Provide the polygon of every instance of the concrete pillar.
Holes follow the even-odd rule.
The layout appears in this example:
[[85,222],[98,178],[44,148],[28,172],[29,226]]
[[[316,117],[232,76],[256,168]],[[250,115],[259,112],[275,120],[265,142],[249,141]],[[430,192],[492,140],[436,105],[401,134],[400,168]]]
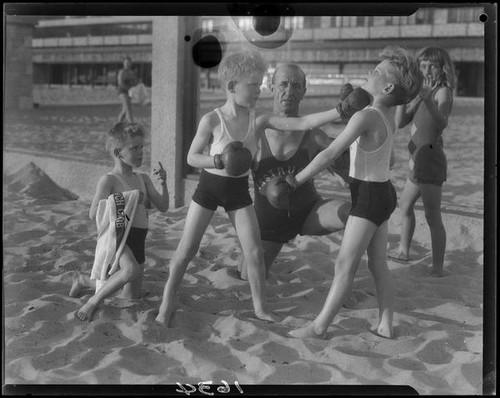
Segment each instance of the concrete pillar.
[[32,39],[34,26],[36,23],[36,19],[30,16],[23,16],[5,15],[5,51],[6,57],[4,57],[5,65],[4,94],[5,110],[16,110],[29,109],[33,107],[33,79],[32,56]]
[[170,16],[154,16],[153,21],[152,67],[152,106],[151,129],[152,158],[151,163],[152,169],[157,167],[160,160],[167,172],[167,184],[171,199],[172,206],[179,207],[184,205],[185,180],[186,168],[186,146],[191,143],[184,137],[191,137],[196,126],[197,91],[196,68],[191,58],[191,44],[189,40],[196,28],[197,21],[196,17]]

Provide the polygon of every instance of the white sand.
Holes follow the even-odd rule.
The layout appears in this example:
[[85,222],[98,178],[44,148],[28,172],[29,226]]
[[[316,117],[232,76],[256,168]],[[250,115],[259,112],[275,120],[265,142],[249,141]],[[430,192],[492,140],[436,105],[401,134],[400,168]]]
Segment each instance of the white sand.
[[[483,193],[476,176],[482,176],[482,143],[476,143],[459,157],[460,145],[447,147],[450,161],[449,180],[444,189],[443,215],[448,237],[445,278],[424,277],[424,271],[431,265],[430,240],[421,205],[417,205],[417,224],[412,251],[414,260],[407,264],[388,261],[398,289],[395,305],[395,340],[382,339],[368,332],[377,324],[377,307],[373,283],[363,258],[355,279],[353,296],[329,328],[328,340],[308,339],[303,341],[287,337],[287,332],[313,318],[322,306],[333,275],[333,266],[342,238],[342,232],[322,237],[299,237],[284,248],[273,268],[272,282],[266,291],[271,308],[285,317],[280,324],[266,323],[253,318],[249,285],[236,277],[237,244],[234,231],[224,213],[218,211],[205,235],[198,255],[189,266],[179,293],[180,307],[173,319],[173,328],[163,329],[154,320],[168,272],[168,264],[182,233],[187,207],[172,210],[165,214],[151,212],[144,286],[150,293],[146,298],[128,303],[112,298],[99,308],[90,324],[74,319],[73,314],[93,293],[88,289],[79,299],[68,296],[73,270],[90,272],[95,246],[95,227],[87,218],[89,203],[81,200],[54,200],[41,198],[34,187],[37,180],[29,173],[16,176],[18,187],[4,198],[4,252],[5,384],[168,384],[226,380],[229,384],[294,384],[409,385],[421,394],[482,394],[483,324]],[[395,172],[396,186],[400,196],[406,164],[405,137],[399,140],[398,167]],[[334,191],[347,199],[347,191],[324,175],[318,182],[325,196]],[[390,241],[393,246],[398,239],[400,214],[398,209],[390,219]],[[475,125],[456,120],[453,131],[465,140]],[[23,188],[28,195],[18,194]]]

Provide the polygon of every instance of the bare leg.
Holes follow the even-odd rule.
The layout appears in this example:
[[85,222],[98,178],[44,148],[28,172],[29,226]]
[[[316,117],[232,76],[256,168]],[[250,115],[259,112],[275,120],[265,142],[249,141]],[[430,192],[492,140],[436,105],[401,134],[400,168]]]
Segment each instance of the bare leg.
[[172,315],[175,309],[175,295],[181,283],[188,264],[197,253],[202,238],[213,215],[213,211],[204,208],[192,201],[189,208],[182,237],[170,264],[170,272],[163,294],[162,302],[159,308],[159,312],[155,320],[158,323],[163,326],[168,327]]
[[[262,246],[264,253],[264,259],[266,270],[266,274],[265,276],[267,280],[269,275],[270,269],[274,261],[281,250],[283,244],[279,242],[267,241],[261,241]],[[240,277],[244,280],[248,280],[247,268],[244,261],[244,256],[240,255],[238,259],[238,269],[240,272]]]
[[75,271],[72,276],[72,285],[69,294],[70,297],[78,297],[82,289],[87,288],[91,288],[95,289],[95,280],[91,280],[89,276],[80,272]]
[[279,321],[279,317],[275,314],[265,308],[265,269],[263,251],[260,241],[260,235],[257,218],[252,204],[242,209],[227,212],[235,228],[242,248],[245,263],[247,266],[248,278],[252,293],[252,298],[255,315],[260,319],[274,322]]
[[122,292],[119,297],[125,299],[137,299],[143,297],[142,286],[143,279],[144,273],[144,264],[138,264],[138,276],[128,283],[123,286]]
[[401,235],[398,249],[390,252],[388,256],[397,260],[408,261],[411,242],[414,234],[416,222],[415,219],[414,206],[420,195],[420,188],[408,179],[407,180],[400,200],[401,218]]
[[351,206],[349,202],[338,200],[320,200],[313,208],[305,220],[300,231],[301,235],[323,235],[335,232],[344,229],[346,224]]
[[122,106],[121,112],[120,113],[118,117],[118,122],[125,120],[132,123],[134,120],[133,121],[132,110],[132,106],[131,99],[128,95],[124,93],[120,93],[119,96]]
[[109,277],[99,291],[93,296],[76,312],[76,316],[83,321],[90,321],[98,305],[107,297],[111,295],[123,287],[127,283],[139,276],[138,265],[129,247],[125,245],[125,247],[119,261],[119,269]]
[[443,268],[446,245],[446,231],[442,220],[441,211],[441,198],[442,188],[439,186],[431,184],[422,184],[420,185],[425,212],[426,221],[430,228],[432,252],[432,270],[431,275],[434,276],[439,277],[443,276]]
[[324,336],[328,327],[341,308],[345,300],[352,291],[353,279],[363,253],[367,250],[368,245],[377,228],[375,224],[365,219],[350,216],[347,223],[339,253],[335,266],[335,275],[325,303],[321,311],[312,323],[289,333],[292,337],[303,338]]
[[368,266],[373,276],[376,288],[379,307],[379,323],[377,329],[377,334],[383,337],[389,338],[393,338],[393,327],[392,329],[393,317],[394,287],[391,275],[387,266],[386,251],[388,239],[388,225],[385,221],[377,230],[371,240],[367,250],[368,258]]

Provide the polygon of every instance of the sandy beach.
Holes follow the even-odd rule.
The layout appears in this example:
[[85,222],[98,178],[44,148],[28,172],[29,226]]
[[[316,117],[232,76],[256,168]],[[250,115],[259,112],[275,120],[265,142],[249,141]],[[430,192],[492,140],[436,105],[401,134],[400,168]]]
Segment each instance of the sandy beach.
[[[313,319],[322,307],[333,277],[333,266],[342,238],[342,232],[320,237],[301,236],[285,246],[273,268],[266,292],[270,308],[284,318],[277,324],[262,322],[253,315],[249,283],[238,278],[236,260],[239,253],[235,232],[223,210],[217,211],[204,237],[198,254],[188,267],[179,294],[180,307],[173,317],[173,327],[165,330],[154,322],[171,259],[182,234],[187,206],[170,210],[164,214],[152,210],[147,241],[144,286],[148,294],[144,299],[127,301],[112,297],[97,310],[91,323],[80,322],[73,314],[93,293],[85,289],[79,297],[68,297],[74,271],[90,272],[96,243],[96,226],[88,220],[89,201],[75,198],[61,187],[46,188],[51,177],[31,163],[20,168],[4,163],[4,383],[10,385],[159,385],[194,384],[211,379],[217,385],[224,379],[238,395],[235,385],[281,385],[408,386],[423,395],[481,395],[483,390],[484,212],[484,104],[479,100],[457,99],[445,136],[445,150],[449,161],[448,179],[443,189],[443,217],[448,236],[444,278],[425,276],[431,262],[430,237],[420,201],[416,208],[417,224],[409,263],[388,262],[396,285],[394,340],[379,338],[370,332],[377,324],[378,310],[373,281],[363,258],[355,278],[353,294],[329,328],[327,340],[313,339],[300,340],[288,337],[287,332]],[[43,108],[7,118],[4,136],[4,149],[52,153],[107,164],[102,137],[114,118],[114,108],[87,109],[84,113],[70,108],[55,112]],[[396,162],[392,176],[399,198],[406,178],[408,130],[400,130],[396,142]],[[348,190],[326,172],[316,182],[322,195],[349,199]],[[399,240],[400,213],[398,208],[389,220],[390,248]],[[138,109],[138,121],[150,128],[149,107]],[[146,162],[151,163],[149,147]]]

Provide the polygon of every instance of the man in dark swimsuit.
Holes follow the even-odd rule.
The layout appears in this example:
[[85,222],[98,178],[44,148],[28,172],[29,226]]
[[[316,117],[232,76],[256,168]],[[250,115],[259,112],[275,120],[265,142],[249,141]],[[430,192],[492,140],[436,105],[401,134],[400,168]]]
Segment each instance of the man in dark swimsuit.
[[[271,266],[284,244],[293,239],[298,235],[324,235],[343,229],[350,209],[350,203],[334,199],[323,199],[318,193],[312,180],[290,194],[290,208],[283,211],[272,206],[263,192],[267,183],[275,176],[291,174],[295,174],[306,166],[318,153],[329,145],[332,139],[320,129],[305,131],[301,134],[295,132],[266,129],[264,133],[252,167],[254,187],[254,205],[259,224],[265,260],[267,277]],[[295,64],[284,64],[277,68],[273,75],[271,86],[274,98],[273,113],[284,116],[299,116],[299,105],[306,92],[306,78],[304,72]],[[242,279],[247,279],[242,257],[239,258],[238,265]]]

